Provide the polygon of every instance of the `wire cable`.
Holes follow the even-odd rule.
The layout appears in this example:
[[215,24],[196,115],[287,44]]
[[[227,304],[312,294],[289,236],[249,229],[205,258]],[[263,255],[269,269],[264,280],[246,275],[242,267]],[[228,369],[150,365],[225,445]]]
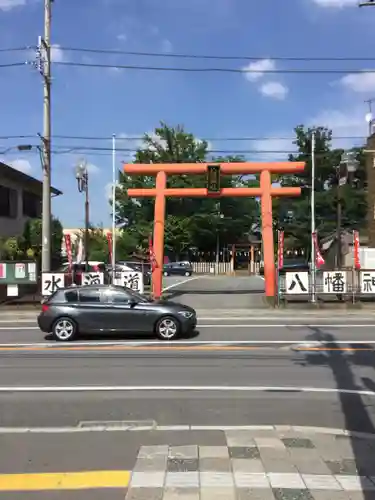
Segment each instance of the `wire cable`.
[[[244,136],[240,137],[206,137],[200,140],[212,142],[231,141],[275,141],[273,140],[282,141],[292,141],[296,140],[296,137],[249,137]],[[63,135],[53,135],[52,139],[73,140],[85,140],[89,141],[94,140],[102,141],[107,140],[112,140],[112,133],[107,136],[85,136]],[[364,140],[368,137],[364,136],[332,136],[332,140]],[[146,138],[143,136],[126,137],[116,136],[116,141],[142,141]],[[0,139],[4,139],[6,137],[0,137]],[[37,137],[35,136],[28,136],[31,137]]]
[[345,74],[349,73],[354,74],[371,74],[375,73],[375,69],[350,70],[348,69],[289,69],[257,70],[242,68],[218,68],[220,67],[202,68],[172,67],[165,67],[161,66],[157,67],[153,66],[126,65],[122,65],[94,63],[89,63],[66,61],[53,62],[54,65],[75,67],[120,69],[146,71],[152,71],[198,73],[212,73],[217,72],[221,73],[254,74]]
[[22,62],[10,63],[3,64],[0,64],[0,69],[5,68],[17,67],[21,66],[25,66],[29,63],[26,61]]
[[294,57],[285,57],[279,56],[275,57],[265,56],[238,56],[210,55],[206,55],[179,53],[142,52],[118,50],[111,49],[68,47],[61,46],[61,49],[65,51],[85,53],[116,55],[122,55],[146,57],[177,58],[184,59],[218,60],[243,60],[256,61],[268,59],[275,61],[294,61],[317,62],[322,61],[333,62],[335,61],[340,62],[371,61],[375,61],[375,57]]

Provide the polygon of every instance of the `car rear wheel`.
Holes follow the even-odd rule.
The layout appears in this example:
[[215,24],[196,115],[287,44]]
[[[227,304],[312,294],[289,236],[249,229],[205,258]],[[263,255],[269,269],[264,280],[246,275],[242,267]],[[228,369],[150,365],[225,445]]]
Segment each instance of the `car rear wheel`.
[[163,276],[169,276],[169,273],[167,272],[162,273],[165,275]]
[[77,326],[75,322],[71,319],[67,317],[62,317],[57,319],[52,328],[52,333],[56,341],[65,342],[72,341],[75,337],[77,333]]
[[156,333],[157,337],[161,340],[170,341],[168,340],[173,340],[179,335],[180,327],[178,320],[171,316],[167,316],[160,319],[156,325]]
[[187,272],[189,271],[185,272],[185,276],[188,276],[186,277],[191,276],[191,272]]

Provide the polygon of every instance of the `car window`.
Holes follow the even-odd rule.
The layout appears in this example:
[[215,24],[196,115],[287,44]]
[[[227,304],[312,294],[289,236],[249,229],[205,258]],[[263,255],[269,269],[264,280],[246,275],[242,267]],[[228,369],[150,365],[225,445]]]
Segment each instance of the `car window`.
[[66,302],[71,303],[78,302],[78,293],[76,289],[71,289],[73,290],[69,290],[65,291],[65,298]]
[[99,289],[91,288],[92,287],[87,287],[87,289],[83,288],[79,290],[79,302],[84,303],[99,303],[101,298],[100,291]]
[[57,290],[46,300],[50,303],[65,302],[65,299],[63,290]]
[[105,302],[109,303],[120,304],[128,304],[131,298],[131,295],[124,290],[106,290],[104,294],[104,298]]

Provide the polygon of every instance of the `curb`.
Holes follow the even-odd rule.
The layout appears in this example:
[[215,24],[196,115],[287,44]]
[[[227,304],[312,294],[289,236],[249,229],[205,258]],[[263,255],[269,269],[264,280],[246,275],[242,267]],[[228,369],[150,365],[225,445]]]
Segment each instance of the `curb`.
[[110,421],[106,422],[80,422],[77,426],[55,427],[0,427],[0,434],[22,434],[35,433],[39,434],[68,433],[107,432],[142,432],[153,431],[157,432],[216,431],[243,431],[262,432],[266,431],[287,432],[295,432],[309,434],[331,434],[329,435],[352,437],[358,439],[364,439],[375,440],[375,434],[353,431],[349,431],[344,429],[306,426],[274,425],[245,425],[241,426],[227,425],[212,426],[198,425],[158,425],[154,422],[127,422]]

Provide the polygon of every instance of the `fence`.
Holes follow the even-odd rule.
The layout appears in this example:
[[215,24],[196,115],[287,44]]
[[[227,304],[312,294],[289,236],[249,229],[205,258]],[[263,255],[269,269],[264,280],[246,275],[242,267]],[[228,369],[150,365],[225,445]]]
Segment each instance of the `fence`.
[[[201,274],[219,274],[223,275],[227,274],[231,274],[235,272],[233,262],[221,262],[217,263],[214,261],[212,262],[191,262],[193,269],[194,273]],[[248,268],[249,269],[241,270],[252,274],[259,274],[261,264],[257,262],[250,262]]]
[[340,300],[356,302],[366,300],[375,300],[375,269],[363,269],[359,271],[347,268],[348,269],[316,271],[315,287],[313,286],[311,273],[304,271],[287,272],[278,276],[278,295],[279,299],[292,301],[296,299],[312,300],[313,294],[317,300],[327,301],[332,300]]

